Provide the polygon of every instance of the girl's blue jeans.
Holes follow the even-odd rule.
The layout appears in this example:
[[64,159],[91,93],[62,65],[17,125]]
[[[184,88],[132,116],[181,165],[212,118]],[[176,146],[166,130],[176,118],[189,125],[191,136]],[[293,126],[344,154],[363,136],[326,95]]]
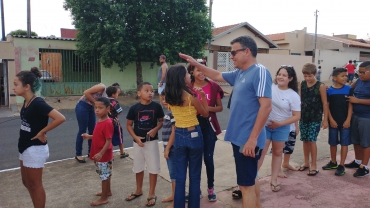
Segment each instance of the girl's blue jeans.
[[[77,134],[76,141],[76,156],[82,156],[83,142],[82,134],[87,132],[86,130],[88,129],[88,134],[92,135],[93,134],[94,126],[95,128],[96,119],[93,106],[86,103],[87,102],[79,101],[76,106],[75,111],[78,123],[79,130]],[[89,155],[91,144],[91,140],[92,139],[88,140],[88,153]]]
[[200,185],[202,164],[203,146],[203,138],[201,130],[199,125],[191,128],[176,128],[175,133],[175,139],[174,146],[175,150],[176,170],[176,184],[174,202],[174,207],[179,208],[185,208],[185,185],[188,166],[189,168],[189,192],[188,207],[195,208],[200,208],[200,197],[199,199],[200,191]]

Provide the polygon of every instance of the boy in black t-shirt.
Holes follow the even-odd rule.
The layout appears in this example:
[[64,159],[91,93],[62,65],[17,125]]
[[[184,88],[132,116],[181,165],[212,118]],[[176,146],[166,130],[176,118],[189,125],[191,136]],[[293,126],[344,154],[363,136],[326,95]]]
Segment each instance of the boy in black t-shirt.
[[108,96],[111,105],[110,110],[108,116],[113,119],[114,129],[114,133],[112,139],[112,143],[113,147],[118,145],[120,150],[120,158],[124,158],[129,156],[129,154],[125,152],[124,153],[123,144],[123,140],[122,127],[119,120],[118,115],[123,111],[118,101],[116,100],[121,91],[118,84],[115,86],[111,86],[107,88],[106,92]]
[[[338,169],[335,171],[335,175],[340,176],[344,175],[345,173],[344,163],[348,152],[348,147],[351,143],[350,132],[350,125],[352,114],[352,104],[347,101],[347,96],[353,96],[353,91],[350,86],[346,85],[347,79],[347,70],[343,68],[336,68],[333,72],[334,85],[327,89],[328,102],[329,106],[329,114],[328,118],[329,122],[329,136],[328,141],[330,146],[331,160],[328,164],[322,167],[323,170]],[[339,143],[341,146],[341,158],[340,163],[338,166],[336,159],[337,146]]]
[[144,175],[144,171],[146,168],[149,173],[150,186],[146,206],[154,206],[158,197],[155,196],[155,189],[158,175],[160,171],[160,165],[158,141],[158,131],[163,125],[164,112],[160,104],[152,101],[153,95],[153,86],[147,82],[143,82],[138,87],[137,94],[141,101],[131,107],[127,115],[127,121],[126,128],[134,140],[133,151],[134,149],[134,165],[133,170],[136,174],[136,190],[126,197],[126,201],[130,201],[142,195],[143,194],[142,187]]

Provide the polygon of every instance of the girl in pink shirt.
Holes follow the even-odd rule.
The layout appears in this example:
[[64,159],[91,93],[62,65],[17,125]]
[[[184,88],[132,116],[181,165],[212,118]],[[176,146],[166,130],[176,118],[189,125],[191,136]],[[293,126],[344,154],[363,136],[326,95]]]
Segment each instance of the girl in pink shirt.
[[[207,101],[209,108],[209,117],[206,118],[198,114],[197,117],[202,131],[204,143],[204,162],[206,167],[208,190],[208,200],[212,202],[217,201],[217,197],[214,190],[214,162],[213,157],[217,135],[221,133],[221,129],[217,119],[216,112],[222,112],[223,108],[221,100],[224,95],[223,91],[220,86],[216,83],[206,78],[200,70],[193,66],[189,65],[188,67],[188,71],[191,76],[191,83],[193,87],[198,87],[202,88],[205,93]],[[202,100],[201,96],[199,94],[197,99]]]

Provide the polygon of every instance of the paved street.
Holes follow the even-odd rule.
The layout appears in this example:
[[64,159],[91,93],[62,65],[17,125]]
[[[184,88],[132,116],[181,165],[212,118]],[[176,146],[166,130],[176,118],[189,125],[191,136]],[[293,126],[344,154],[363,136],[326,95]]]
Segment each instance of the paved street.
[[[63,159],[75,157],[75,140],[78,128],[77,122],[74,110],[61,110],[67,121],[60,126],[48,133],[48,143],[50,150],[50,156],[48,161],[62,160]],[[20,117],[8,117],[6,118],[0,118],[0,170],[19,167],[18,151],[17,146],[19,133],[20,121]],[[122,123],[124,138],[124,144],[125,148],[133,146],[133,142],[125,127],[126,115],[129,109],[129,106],[124,106],[123,112],[119,117]],[[218,114],[219,121],[222,129],[226,129],[229,110],[226,108],[228,100],[228,96],[223,99],[224,111]],[[83,154],[87,154],[87,142],[84,142]],[[118,150],[118,147],[114,148]],[[160,136],[161,132],[159,132]]]

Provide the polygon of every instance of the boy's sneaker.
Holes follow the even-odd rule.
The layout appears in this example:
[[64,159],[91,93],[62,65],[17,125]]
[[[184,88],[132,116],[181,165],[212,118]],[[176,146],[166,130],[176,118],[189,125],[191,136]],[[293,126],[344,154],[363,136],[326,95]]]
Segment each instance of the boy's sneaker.
[[355,173],[352,175],[355,177],[363,177],[369,175],[369,170],[363,166],[362,166],[360,167],[359,167]]
[[217,197],[214,191],[214,188],[210,188],[212,189],[208,189],[208,201],[211,202],[217,201]]
[[335,175],[339,176],[343,176],[345,174],[345,170],[344,166],[340,165],[336,168],[338,169],[335,171]]
[[[189,194],[188,193],[185,197],[185,201],[188,202],[189,198]],[[202,193],[200,190],[200,199],[203,198]]]
[[347,168],[358,168],[361,166],[359,164],[355,162],[355,161],[354,159],[351,163],[345,164],[343,165]]
[[330,162],[321,168],[324,170],[326,170],[337,169],[338,167],[337,163],[333,163],[331,160]]

